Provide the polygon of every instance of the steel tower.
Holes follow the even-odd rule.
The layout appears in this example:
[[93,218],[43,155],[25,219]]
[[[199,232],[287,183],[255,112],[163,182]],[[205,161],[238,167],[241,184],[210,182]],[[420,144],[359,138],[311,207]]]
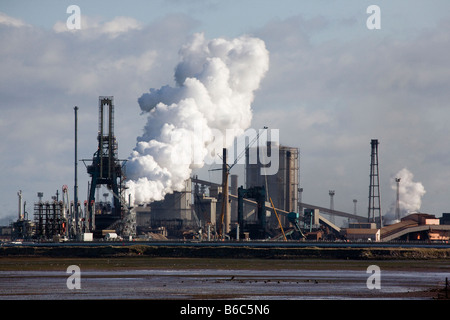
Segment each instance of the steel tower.
[[378,159],[378,145],[379,143],[377,139],[371,139],[371,155],[370,176],[369,195],[368,218],[368,222],[375,222],[376,211],[378,212],[379,218],[379,227],[382,228],[381,202],[380,197],[380,189]]
[[[91,231],[95,229],[101,230],[109,227],[123,217],[123,209],[124,202],[122,199],[122,194],[124,177],[123,170],[124,160],[119,160],[117,153],[117,142],[114,133],[114,109],[113,96],[99,96],[99,119],[98,142],[98,150],[93,154],[92,164],[87,166],[87,171],[91,178],[89,193],[88,209],[89,215],[89,228]],[[106,185],[108,189],[113,195],[113,206],[111,214],[99,214],[95,215],[95,195],[96,187],[100,185]]]

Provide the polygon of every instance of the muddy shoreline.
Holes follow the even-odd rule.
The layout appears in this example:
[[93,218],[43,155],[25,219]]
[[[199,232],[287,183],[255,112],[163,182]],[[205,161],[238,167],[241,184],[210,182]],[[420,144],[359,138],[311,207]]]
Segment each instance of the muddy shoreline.
[[[202,299],[251,299],[255,298],[276,299],[280,294],[287,299],[315,299],[319,297],[329,299],[335,295],[339,299],[444,299],[443,282],[450,273],[450,249],[416,248],[321,248],[315,247],[287,248],[228,247],[162,246],[140,245],[105,245],[101,246],[58,246],[54,247],[30,246],[0,247],[0,273],[5,281],[10,281],[11,285],[4,284],[3,298],[28,296],[32,299],[53,299],[54,292],[43,294],[43,281],[54,281],[56,286],[61,286],[58,298],[103,299]],[[74,296],[65,288],[66,269],[72,265],[78,265],[83,273],[83,283],[86,291]],[[383,273],[383,287],[395,286],[390,290],[372,291],[365,289],[366,271],[369,265],[378,265]],[[430,273],[440,275],[438,281],[426,282],[419,285],[418,280]],[[111,292],[127,290],[132,282],[136,289],[119,296],[110,296]],[[412,278],[400,280],[389,274],[416,275]],[[362,284],[364,288],[355,293],[352,288]],[[342,292],[334,290],[334,286],[342,286]],[[120,287],[109,290],[112,283]],[[199,288],[194,295],[192,286]],[[359,278],[345,278],[360,274]],[[330,274],[329,278],[323,278],[323,274]],[[403,290],[402,285],[412,289]],[[51,272],[58,272],[54,277]],[[39,272],[35,277],[33,272]]]
[[[205,258],[151,257],[141,256],[98,258],[28,257],[0,257],[0,299],[11,299],[27,297],[27,299],[52,299],[56,296],[60,299],[262,299],[353,299],[414,299],[437,300],[445,299],[444,284],[445,276],[450,274],[450,265],[447,260],[434,259],[430,260],[365,260],[321,259],[255,259]],[[65,289],[67,275],[66,270],[70,265],[77,265],[82,271],[83,290],[75,292]],[[372,264],[379,266],[382,272],[382,290],[366,290],[365,285],[367,277],[366,270]],[[423,278],[431,275],[433,279],[424,282]]]
[[411,259],[415,260],[428,259],[450,259],[450,248],[381,248],[371,247],[353,248],[349,247],[339,248],[302,247],[282,248],[264,248],[248,246],[240,247],[218,246],[174,246],[130,245],[124,246],[119,244],[104,246],[58,246],[54,247],[24,246],[0,247],[0,258],[5,257],[39,257],[86,258],[131,257],[136,256],[159,257],[168,257],[215,258],[213,257],[240,259],[258,258],[263,259],[333,259],[356,260],[382,260]]

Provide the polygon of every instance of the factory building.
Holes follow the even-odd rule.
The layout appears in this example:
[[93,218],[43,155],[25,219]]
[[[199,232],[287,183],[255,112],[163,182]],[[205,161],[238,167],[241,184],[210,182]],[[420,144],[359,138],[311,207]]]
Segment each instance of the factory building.
[[192,199],[192,183],[191,178],[185,181],[184,189],[181,191],[166,195],[164,200],[152,202],[153,203],[140,205],[135,208],[137,232],[139,234],[151,232],[156,233],[162,233],[165,235],[179,236],[181,231],[194,227],[196,224],[196,217],[194,217],[195,213],[192,209],[193,202]]
[[192,183],[190,179],[189,179],[184,182],[185,183],[184,188],[181,192],[175,192],[171,194],[166,194],[164,201],[158,201],[151,203],[151,217],[152,221],[158,223],[164,220],[178,220],[189,221],[193,220],[191,209],[192,199]]
[[[341,229],[324,217],[323,212],[358,220],[358,216],[335,210],[331,201],[329,209],[299,202],[299,149],[281,145],[270,140],[265,145],[258,140],[261,132],[245,148],[245,188],[239,184],[238,175],[230,175],[230,170],[244,154],[240,154],[232,166],[227,163],[227,149],[223,150],[223,183],[213,183],[193,177],[185,181],[183,190],[167,194],[164,200],[141,205],[131,208],[131,203],[125,199],[125,160],[118,159],[118,147],[114,131],[114,101],[112,96],[99,96],[99,115],[98,146],[92,158],[82,160],[91,179],[88,189],[88,198],[84,203],[84,211],[78,199],[77,166],[77,107],[75,107],[75,196],[73,201],[69,200],[68,187],[63,185],[63,200],[59,202],[58,195],[51,201],[42,201],[43,193],[38,193],[39,201],[34,206],[34,220],[29,219],[22,198],[22,194],[19,190],[18,218],[10,227],[0,228],[0,238],[7,236],[14,240],[60,241],[93,239],[115,234],[132,237],[147,234],[159,235],[172,238],[187,238],[188,234],[199,239],[222,238],[238,239],[242,236],[253,239],[287,239],[286,234],[293,240],[304,239],[309,240],[334,239],[339,238],[356,241],[380,241],[403,240],[450,241],[450,213],[444,213],[441,220],[432,215],[418,213],[402,218],[399,223],[381,228],[375,223],[377,218],[372,209],[380,211],[379,223],[381,220],[381,209],[379,203],[379,181],[371,181],[369,196],[370,201],[368,223],[349,224],[349,228]],[[372,140],[371,178],[378,177],[377,140]],[[108,188],[108,192],[104,194],[105,202],[100,201],[99,189],[102,185]],[[250,147],[255,140],[261,143],[256,147]],[[113,198],[109,203],[106,199],[110,192]],[[330,196],[334,196],[334,191],[330,190]],[[300,211],[300,204],[305,210]],[[287,229],[285,233],[280,226]]]
[[[299,199],[298,195],[299,185],[299,149],[297,148],[273,144],[275,143],[268,143],[267,146],[248,149],[246,155],[246,188],[257,186],[266,186],[267,202],[271,198],[275,207],[288,212],[298,212],[298,207]],[[275,174],[264,174],[268,172],[267,168],[271,167],[269,173],[274,173],[273,166],[278,164],[278,169]],[[269,164],[266,159],[262,159],[265,155],[272,160]],[[282,222],[285,226],[288,222],[283,216]],[[278,162],[277,160],[275,152],[278,152]]]
[[441,224],[440,219],[435,217],[435,215],[420,213],[415,213],[404,217],[397,223],[381,228],[381,240],[384,241],[398,240],[413,241],[450,241],[450,225]]
[[[202,229],[205,239],[207,235],[207,229],[213,235],[221,218],[223,199],[223,192],[222,187],[218,184],[200,180],[195,177],[185,181],[185,185],[183,190],[166,195],[164,200],[152,202],[148,204],[140,205],[135,208],[136,216],[137,234],[154,233],[159,233],[163,230],[164,235],[171,237],[185,237],[184,234],[190,230],[195,233]],[[228,207],[231,208],[233,203],[238,201],[228,201]],[[235,185],[237,182],[236,177],[232,176],[231,178]]]
[[380,229],[374,228],[356,228],[352,229],[350,228],[345,230],[345,238],[350,241],[372,241],[379,242],[380,240]]
[[406,216],[401,219],[400,222],[380,228],[377,228],[375,223],[366,223],[350,224],[348,228],[343,230],[343,235],[347,240],[354,241],[402,241],[450,241],[450,225],[443,224],[440,222],[444,219],[438,219],[433,215],[422,213],[415,213]]

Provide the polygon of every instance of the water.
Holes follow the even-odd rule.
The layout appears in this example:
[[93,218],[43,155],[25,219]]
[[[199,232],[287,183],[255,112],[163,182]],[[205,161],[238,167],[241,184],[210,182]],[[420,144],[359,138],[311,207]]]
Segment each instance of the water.
[[101,271],[81,270],[81,289],[67,289],[67,280],[70,275],[65,271],[0,271],[0,299],[42,300],[65,299],[221,299],[256,299],[260,300],[283,299],[432,299],[432,294],[421,293],[433,288],[443,288],[446,276],[450,278],[449,272],[397,271],[381,270],[381,289],[368,290],[366,282],[370,274],[364,270],[252,270],[228,269],[129,270],[125,270]]

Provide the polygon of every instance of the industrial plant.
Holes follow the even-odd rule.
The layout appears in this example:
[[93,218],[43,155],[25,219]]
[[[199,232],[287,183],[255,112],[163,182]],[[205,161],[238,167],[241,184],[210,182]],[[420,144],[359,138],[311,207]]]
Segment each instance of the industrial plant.
[[[114,133],[114,96],[100,96],[98,103],[98,147],[91,158],[78,159],[77,148],[77,107],[75,107],[75,167],[73,195],[69,193],[69,187],[65,184],[51,201],[43,201],[43,193],[38,194],[39,199],[32,207],[33,214],[27,213],[22,191],[18,191],[18,218],[9,226],[1,227],[2,240],[47,242],[80,241],[153,241],[175,239],[202,241],[248,241],[252,240],[291,241],[391,241],[399,240],[412,241],[448,241],[450,237],[450,213],[444,213],[442,218],[438,219],[432,214],[412,213],[402,218],[398,214],[398,194],[397,199],[397,222],[389,225],[384,223],[381,209],[378,154],[378,140],[371,139],[371,159],[369,177],[368,212],[367,216],[335,210],[333,202],[334,190],[330,190],[330,208],[323,207],[302,202],[302,188],[300,184],[300,153],[298,148],[268,142],[265,146],[257,142],[258,136],[247,144],[243,153],[234,159],[227,159],[227,149],[222,149],[222,182],[213,182],[200,179],[195,175],[185,181],[183,190],[167,194],[164,200],[138,204],[133,204],[127,196],[126,177],[127,160],[118,159],[118,142]],[[78,163],[83,163],[90,179],[87,199],[79,201],[78,186]],[[264,174],[270,165],[258,158],[263,154],[277,154],[278,168],[275,174]],[[245,155],[245,181],[240,181],[238,175],[232,173],[233,166]],[[345,218],[348,223],[345,228],[335,224],[335,217]],[[100,194],[100,186],[108,189],[107,193]]]

